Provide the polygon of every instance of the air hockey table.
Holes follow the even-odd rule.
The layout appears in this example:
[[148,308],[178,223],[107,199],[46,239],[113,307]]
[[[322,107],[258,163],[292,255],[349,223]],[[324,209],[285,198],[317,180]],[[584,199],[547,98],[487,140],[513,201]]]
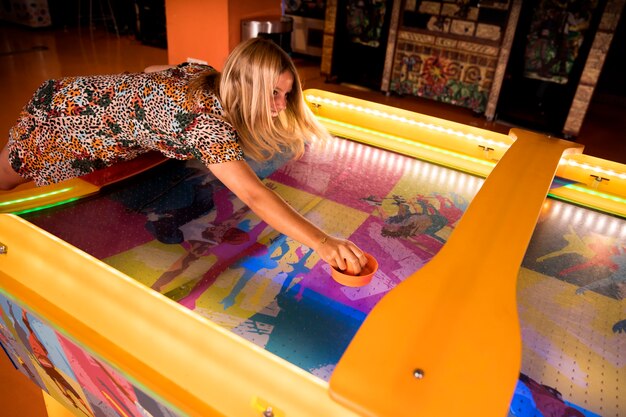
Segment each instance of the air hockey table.
[[377,259],[380,267],[369,285],[349,288],[332,280],[329,268],[312,250],[272,230],[196,162],[166,160],[154,154],[53,186],[0,194],[0,308],[0,344],[16,368],[78,416],[386,416],[621,416],[626,408],[626,166],[585,155],[577,144],[517,129],[505,135],[319,90],[306,90],[307,103],[336,137],[330,142],[312,141],[302,159],[277,158],[265,164],[251,164],[261,179],[305,216],[331,234],[351,239]]

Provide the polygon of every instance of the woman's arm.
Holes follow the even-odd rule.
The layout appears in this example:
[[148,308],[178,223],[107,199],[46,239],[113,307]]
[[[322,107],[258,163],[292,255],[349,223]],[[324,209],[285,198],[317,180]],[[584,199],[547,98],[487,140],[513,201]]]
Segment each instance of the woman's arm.
[[211,172],[265,222],[278,231],[315,250],[321,258],[332,266],[343,270],[347,266],[346,262],[350,263],[357,274],[367,262],[362,250],[350,241],[329,236],[297,212],[277,194],[265,186],[245,161],[232,161],[223,163],[208,165]]

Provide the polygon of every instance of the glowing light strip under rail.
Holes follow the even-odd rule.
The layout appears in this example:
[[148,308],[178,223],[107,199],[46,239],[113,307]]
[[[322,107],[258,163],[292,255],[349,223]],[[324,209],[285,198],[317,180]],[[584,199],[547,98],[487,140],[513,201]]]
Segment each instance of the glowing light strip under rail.
[[79,197],[74,197],[68,199],[53,203],[28,209],[25,209],[20,211],[16,211],[11,214],[20,215],[21,215],[37,211],[43,210],[54,207],[59,206],[73,202],[79,200]]
[[594,171],[594,172],[617,177],[621,179],[626,179],[626,173],[615,172],[614,170],[606,169],[596,166],[592,166],[586,163],[580,163],[574,160],[570,159],[566,157],[561,158],[561,163],[580,168],[587,170]]
[[416,126],[448,134],[466,138],[474,141],[503,148],[507,148],[511,145],[505,143],[485,138],[481,136],[452,129],[430,123],[426,123],[391,114],[378,110],[374,110],[331,99],[328,99],[312,95],[307,95],[306,98],[309,102],[316,104],[328,104],[332,106],[344,108],[374,116],[389,119],[398,122]]
[[[626,204],[626,199],[613,195],[589,189],[579,185],[573,184],[563,185],[563,188],[567,188],[582,193],[588,194],[597,197],[614,201],[618,203]],[[553,195],[551,192],[549,195]]]
[[479,159],[469,156],[436,147],[420,143],[396,136],[369,129],[323,117],[317,115],[317,118],[325,123],[346,127],[353,130],[377,136],[413,146],[420,147],[425,149],[457,158],[488,166],[493,168],[496,163]]
[[65,188],[58,190],[52,191],[47,193],[39,194],[21,198],[16,199],[2,202],[0,202],[0,207],[14,205],[29,201],[37,200],[38,199],[42,199],[60,194],[69,192],[73,190],[72,186],[67,188]]

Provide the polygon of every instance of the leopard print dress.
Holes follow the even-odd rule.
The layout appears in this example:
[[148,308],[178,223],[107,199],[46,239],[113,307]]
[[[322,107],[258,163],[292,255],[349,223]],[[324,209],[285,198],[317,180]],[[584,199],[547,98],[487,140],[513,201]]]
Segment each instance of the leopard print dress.
[[8,145],[10,164],[17,173],[34,181],[39,186],[77,177],[120,161],[128,160],[148,151],[158,151],[167,157],[184,160],[196,158],[206,165],[244,159],[235,129],[222,118],[223,110],[215,94],[207,93],[195,103],[187,99],[188,82],[195,75],[212,67],[195,64],[183,64],[161,72],[61,78],[43,83],[21,113],[17,123],[10,131]]

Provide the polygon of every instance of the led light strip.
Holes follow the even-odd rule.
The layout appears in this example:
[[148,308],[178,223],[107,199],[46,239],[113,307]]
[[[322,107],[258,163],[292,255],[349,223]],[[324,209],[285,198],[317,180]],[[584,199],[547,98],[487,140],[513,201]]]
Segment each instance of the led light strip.
[[332,124],[348,128],[360,132],[381,137],[405,144],[418,147],[464,160],[491,167],[495,167],[495,162],[491,162],[447,150],[413,141],[396,136],[365,128],[323,117],[317,116],[319,120],[323,121],[325,123]]
[[596,197],[614,201],[622,204],[626,204],[626,199],[613,195],[601,192],[594,190],[575,184],[569,184],[562,187],[567,188],[582,193],[588,194]]
[[620,179],[626,179],[626,173],[622,173],[616,172],[612,170],[608,170],[601,167],[593,166],[586,163],[580,163],[572,159],[562,158],[561,162],[571,166],[577,167],[599,173],[607,175],[614,176]]
[[33,212],[47,209],[53,207],[59,206],[73,202],[79,200],[79,197],[76,197],[61,201],[58,202],[45,205],[19,211],[14,212],[11,214],[20,215],[25,214]]
[[1,202],[0,203],[0,207],[13,205],[18,204],[29,201],[46,198],[52,196],[68,192],[73,188],[69,187],[58,190],[46,193],[35,195],[17,199]]
[[389,119],[394,121],[424,128],[442,133],[466,138],[470,140],[507,149],[510,145],[505,143],[485,138],[482,136],[472,134],[430,123],[426,123],[391,114],[378,110],[374,110],[335,100],[315,96],[307,94],[306,99],[310,102],[316,104],[328,104],[336,107],[345,108],[370,115],[383,118]]

